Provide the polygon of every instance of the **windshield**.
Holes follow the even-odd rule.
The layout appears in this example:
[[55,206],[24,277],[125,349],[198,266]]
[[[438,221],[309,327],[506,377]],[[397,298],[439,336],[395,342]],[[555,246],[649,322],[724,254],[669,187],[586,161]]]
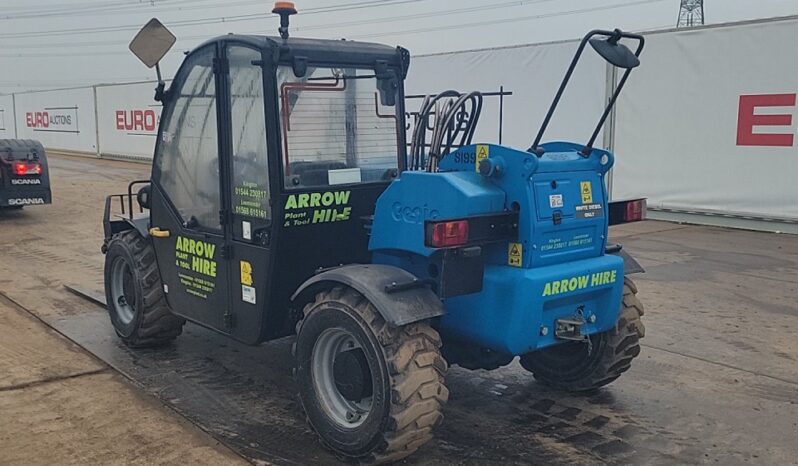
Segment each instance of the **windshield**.
[[399,136],[397,105],[387,106],[378,89],[379,82],[373,70],[359,69],[334,69],[309,66],[304,77],[297,79],[291,67],[283,66],[278,69],[278,79],[285,185],[289,188],[311,187],[390,180],[397,175]]

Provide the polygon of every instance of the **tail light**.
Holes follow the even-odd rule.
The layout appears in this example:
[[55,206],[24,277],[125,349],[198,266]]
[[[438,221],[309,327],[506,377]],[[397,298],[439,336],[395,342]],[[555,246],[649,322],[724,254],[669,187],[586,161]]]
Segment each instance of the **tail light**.
[[432,223],[428,225],[426,241],[427,246],[438,248],[451,247],[464,245],[468,242],[469,228],[468,220],[458,220],[456,221],[451,221]]
[[40,163],[36,163],[17,162],[13,164],[13,171],[16,176],[36,175],[40,175],[42,172],[42,167]]
[[641,199],[639,200],[631,201],[626,204],[624,215],[624,222],[631,222],[644,220],[646,216],[646,210],[647,204],[645,199]]

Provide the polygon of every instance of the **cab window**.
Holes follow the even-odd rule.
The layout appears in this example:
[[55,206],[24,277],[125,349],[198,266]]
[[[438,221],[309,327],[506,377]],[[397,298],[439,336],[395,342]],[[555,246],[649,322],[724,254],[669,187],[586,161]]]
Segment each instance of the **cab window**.
[[221,230],[219,213],[221,209],[219,182],[218,136],[216,106],[216,92],[213,68],[214,49],[210,47],[189,57],[176,81],[177,88],[171,90],[173,103],[165,118],[158,151],[156,155],[154,178],[171,201],[182,221],[189,228],[196,229]]
[[227,55],[229,61],[232,128],[232,168],[233,181],[232,186],[233,214],[246,218],[252,222],[268,222],[271,217],[269,206],[269,187],[266,128],[263,92],[263,76],[261,67],[252,64],[261,59],[261,52],[242,46],[230,46]]
[[397,105],[383,105],[384,99],[380,94],[374,70],[364,69],[334,69],[323,67],[308,67],[305,76],[297,78],[290,66],[279,67],[277,79],[283,150],[283,170],[286,188],[303,188],[390,180],[397,175],[399,136],[397,121]]

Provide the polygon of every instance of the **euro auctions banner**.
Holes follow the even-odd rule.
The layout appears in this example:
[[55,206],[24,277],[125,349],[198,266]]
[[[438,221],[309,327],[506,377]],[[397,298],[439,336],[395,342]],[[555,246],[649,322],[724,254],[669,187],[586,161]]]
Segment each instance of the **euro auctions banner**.
[[93,88],[81,88],[34,92],[15,94],[15,119],[17,137],[21,139],[36,139],[49,149],[64,150],[96,154],[97,149]]
[[4,139],[15,138],[15,126],[13,108],[13,95],[0,95],[0,138]]
[[616,163],[613,176],[613,198],[649,197],[649,207],[690,211],[701,211],[767,218],[798,220],[798,141],[795,136],[798,125],[798,56],[795,52],[795,39],[798,35],[798,17],[763,22],[648,34],[641,67],[634,72],[617,108],[615,143]]
[[162,105],[153,99],[156,83],[150,82],[138,83],[108,86],[96,86],[97,98],[99,138],[100,151],[102,155],[123,156],[127,157],[152,159],[161,113]]

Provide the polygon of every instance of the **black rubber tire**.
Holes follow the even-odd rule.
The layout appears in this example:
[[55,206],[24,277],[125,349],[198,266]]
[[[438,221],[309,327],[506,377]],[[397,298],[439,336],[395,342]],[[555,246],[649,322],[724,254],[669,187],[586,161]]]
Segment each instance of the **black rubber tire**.
[[[172,314],[164,295],[163,286],[158,268],[154,249],[148,240],[144,238],[135,230],[129,230],[114,235],[109,242],[105,259],[105,289],[107,306],[111,320],[117,334],[127,346],[137,348],[162,346],[169,343],[181,334],[185,320]],[[134,309],[132,321],[125,323],[119,316],[114,306],[114,299],[111,284],[113,262],[118,259],[125,261],[130,271],[133,281],[130,285],[134,296],[134,303],[130,306]]]
[[[640,354],[640,339],[644,337],[646,331],[641,319],[644,314],[643,306],[636,296],[637,288],[629,278],[625,278],[623,296],[619,319],[614,329],[591,337],[591,345],[580,342],[571,342],[548,348],[521,356],[520,363],[527,370],[533,373],[536,380],[544,384],[560,390],[575,392],[591,391],[613,382],[624,372],[630,368],[632,360]],[[592,351],[588,352],[588,346],[592,346]]]
[[[299,389],[299,395],[310,425],[320,436],[322,443],[342,459],[370,464],[392,462],[407,457],[432,438],[432,430],[443,419],[442,408],[448,398],[448,391],[443,382],[448,365],[440,353],[441,340],[437,332],[425,323],[416,323],[397,328],[389,326],[371,303],[359,293],[349,287],[336,287],[317,294],[315,301],[305,306],[302,319],[297,325],[297,336],[293,351],[296,359],[295,374]],[[361,425],[353,428],[342,428],[321,408],[314,384],[311,359],[316,341],[323,331],[333,327],[345,329],[356,338],[364,351],[373,379],[373,405]]]

